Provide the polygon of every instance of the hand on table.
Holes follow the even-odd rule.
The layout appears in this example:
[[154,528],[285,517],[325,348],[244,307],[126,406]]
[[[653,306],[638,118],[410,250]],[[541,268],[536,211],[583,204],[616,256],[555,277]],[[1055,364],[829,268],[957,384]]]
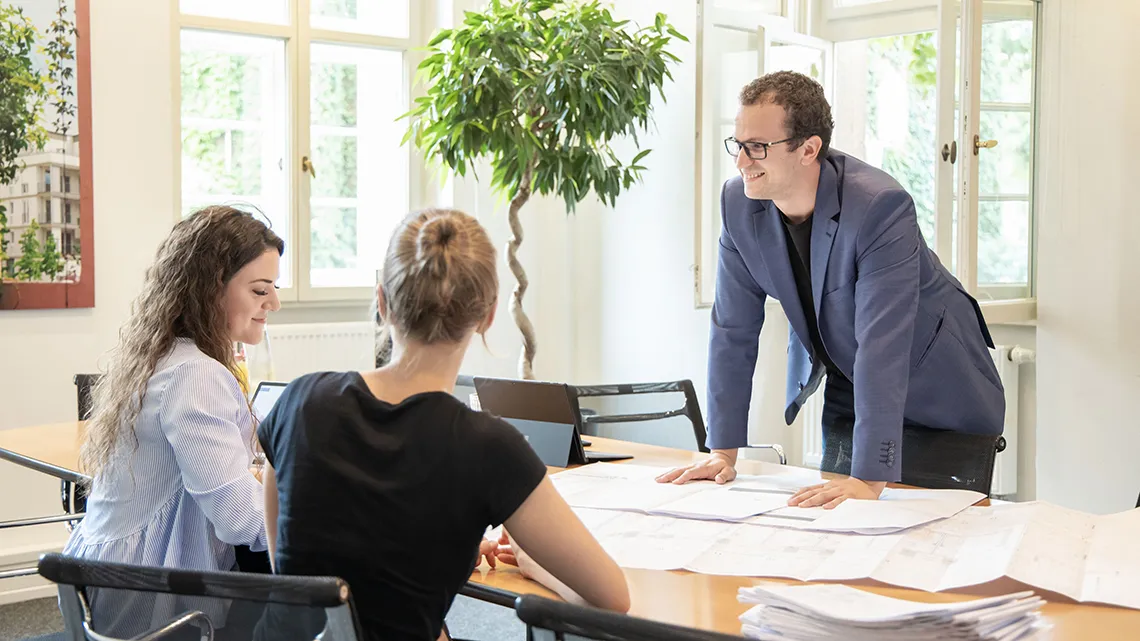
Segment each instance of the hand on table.
[[675,468],[656,477],[656,482],[663,483],[683,484],[696,480],[713,480],[720,485],[735,480],[736,472],[732,462],[724,455],[714,452],[711,456],[703,461],[687,466]]
[[813,507],[821,506],[825,509],[832,509],[848,499],[860,499],[873,500],[878,499],[886,483],[882,482],[866,482],[853,477],[842,478],[824,483],[802,488],[788,500],[788,506]]
[[489,539],[482,539],[479,545],[479,555],[477,558],[476,565],[480,564],[485,557],[489,566],[493,569],[496,567],[498,559],[498,550],[500,545],[497,541]]
[[537,566],[530,556],[517,545],[504,528],[498,542],[488,541],[496,546],[495,554],[499,562],[518,567],[521,573],[525,578],[534,579],[534,570]]

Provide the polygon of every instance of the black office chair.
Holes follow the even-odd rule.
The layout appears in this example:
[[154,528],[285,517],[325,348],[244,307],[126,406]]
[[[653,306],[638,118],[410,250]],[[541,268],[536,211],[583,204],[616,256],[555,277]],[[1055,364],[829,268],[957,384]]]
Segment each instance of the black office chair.
[[101,377],[101,374],[76,374],[73,378],[73,382],[76,386],[77,400],[77,420],[84,421],[89,419],[92,411],[92,389]]
[[[75,374],[72,380],[76,387],[77,405],[77,420],[85,421],[90,418],[92,411],[92,390],[101,377],[101,374]],[[61,483],[61,498],[65,512],[75,514],[84,513],[86,509],[86,492],[82,483],[64,479]]]
[[[578,399],[587,398],[612,397],[668,393],[681,393],[684,398],[684,405],[679,408],[665,411],[607,415],[594,413],[593,411],[583,411],[582,419],[584,427],[606,424],[643,422],[683,416],[690,421],[698,451],[707,453],[710,451],[706,444],[707,434],[697,395],[691,380],[685,380],[649,383],[571,386]],[[772,449],[778,456],[781,464],[786,464],[786,456],[782,447],[778,444],[754,444],[746,447],[760,449]]]
[[319,636],[323,641],[354,641],[361,637],[348,585],[336,577],[309,577],[177,570],[92,561],[50,553],[39,558],[39,574],[57,584],[67,641],[117,641],[128,638],[138,641],[186,639],[196,641],[270,641],[311,641]]
[[643,619],[595,608],[578,606],[531,595],[517,597],[514,606],[518,616],[528,627],[528,641],[563,641],[568,636],[596,641],[739,641],[745,637],[705,631]]
[[[901,483],[931,489],[962,489],[975,491],[990,496],[996,455],[1006,449],[1006,440],[1000,436],[969,434],[957,432],[903,427]],[[820,471],[849,475],[852,446],[853,421],[832,430],[824,426],[824,438],[830,447],[834,444],[843,454],[838,457],[825,456]],[[843,459],[839,465],[835,465],[835,458]]]

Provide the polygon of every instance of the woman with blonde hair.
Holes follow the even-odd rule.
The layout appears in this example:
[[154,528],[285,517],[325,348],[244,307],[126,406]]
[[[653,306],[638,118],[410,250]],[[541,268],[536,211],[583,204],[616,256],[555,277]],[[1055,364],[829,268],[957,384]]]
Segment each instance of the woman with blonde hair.
[[522,571],[570,600],[625,612],[630,604],[624,575],[553,488],[544,466],[519,432],[499,418],[471,410],[452,394],[462,359],[474,335],[486,332],[494,320],[498,290],[495,251],[484,229],[472,217],[454,210],[432,209],[410,214],[394,232],[386,255],[378,294],[380,315],[391,328],[393,348],[388,364],[368,372],[325,372],[303,376],[290,384],[257,431],[268,461],[265,472],[266,519],[271,555],[280,574],[342,576],[351,587],[366,640],[431,641],[441,637],[444,618],[455,597],[483,555],[494,565],[498,556],[497,543],[483,538],[488,527],[505,524],[515,546],[503,556],[517,563]]
[[[63,553],[85,559],[193,570],[232,570],[235,565],[235,545],[265,550],[262,486],[250,471],[254,444],[254,419],[239,379],[233,343],[257,344],[263,337],[267,314],[280,308],[275,286],[285,243],[264,224],[245,211],[215,205],[199,211],[176,224],[146,274],[141,294],[135,301],[107,370],[93,390],[93,410],[81,449],[81,469],[92,478],[85,518],[73,531]],[[131,636],[167,622],[175,603],[160,604],[98,590],[91,598],[97,633]]]

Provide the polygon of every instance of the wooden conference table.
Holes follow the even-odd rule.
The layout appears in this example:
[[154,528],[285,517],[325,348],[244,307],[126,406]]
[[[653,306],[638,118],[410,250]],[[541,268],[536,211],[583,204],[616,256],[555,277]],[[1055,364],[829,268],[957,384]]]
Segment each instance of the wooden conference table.
[[[787,580],[705,575],[684,571],[660,571],[625,569],[632,596],[631,614],[649,619],[732,634],[740,634],[739,616],[749,607],[736,601],[737,589],[764,581],[797,582]],[[1107,606],[1079,604],[1061,596],[1043,593],[1049,602],[1042,611],[1054,627],[1050,638],[1056,641],[1092,639],[1103,641],[1140,639],[1140,611]],[[78,445],[83,423],[71,422],[0,431],[0,458],[51,474],[52,469],[67,472],[77,470]],[[557,598],[543,587],[521,576],[515,568],[508,566],[490,571],[485,564],[473,573],[464,594],[505,605],[519,594],[536,594]],[[618,441],[591,436],[592,447],[602,451],[633,454],[632,464],[675,466],[702,459],[704,455],[696,452]],[[868,582],[854,584],[876,593],[922,602],[950,602],[1025,588],[1015,583],[975,586],[951,592],[931,593]],[[741,460],[737,468],[744,474],[777,474],[790,472],[793,468],[759,461]]]

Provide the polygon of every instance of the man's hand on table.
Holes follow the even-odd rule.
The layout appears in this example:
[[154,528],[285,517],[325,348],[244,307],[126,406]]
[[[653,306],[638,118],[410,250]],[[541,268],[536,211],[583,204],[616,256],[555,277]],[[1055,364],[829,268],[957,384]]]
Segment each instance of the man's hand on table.
[[675,468],[655,478],[657,482],[662,483],[684,484],[696,480],[713,480],[718,484],[728,483],[736,478],[736,471],[734,467],[736,459],[736,450],[713,450],[710,457],[702,461],[686,466]]
[[829,481],[824,483],[802,488],[788,500],[788,506],[811,507],[817,507],[821,506],[825,509],[832,509],[848,499],[859,499],[874,500],[878,499],[887,482],[868,482],[852,477]]

